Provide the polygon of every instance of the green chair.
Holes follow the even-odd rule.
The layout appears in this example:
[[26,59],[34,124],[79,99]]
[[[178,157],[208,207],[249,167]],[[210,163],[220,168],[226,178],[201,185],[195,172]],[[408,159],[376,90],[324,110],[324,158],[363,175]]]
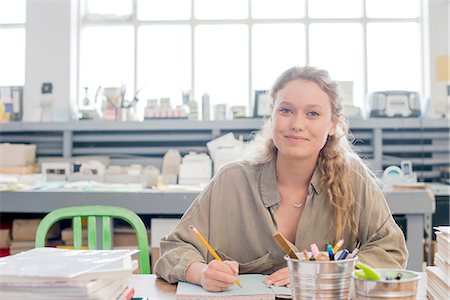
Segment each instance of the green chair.
[[81,249],[82,245],[82,225],[81,221],[82,217],[87,217],[88,248],[92,250],[97,249],[97,240],[96,217],[102,217],[102,249],[108,250],[112,248],[111,231],[111,218],[120,219],[129,223],[136,233],[139,252],[139,265],[141,274],[150,274],[148,242],[146,227],[138,215],[129,209],[119,207],[103,206],[80,206],[76,207],[69,207],[57,209],[47,214],[40,223],[37,229],[35,247],[45,247],[46,236],[49,229],[57,222],[64,219],[72,219],[73,233],[73,241],[74,249]]

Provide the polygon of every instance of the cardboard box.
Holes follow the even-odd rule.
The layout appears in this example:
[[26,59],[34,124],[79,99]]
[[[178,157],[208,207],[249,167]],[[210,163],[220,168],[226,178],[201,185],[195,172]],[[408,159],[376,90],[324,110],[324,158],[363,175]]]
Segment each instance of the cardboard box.
[[36,165],[28,165],[30,166],[12,167],[0,167],[0,173],[7,174],[26,175],[33,174],[38,172],[38,169]]
[[4,143],[0,145],[0,167],[22,167],[34,164],[36,157],[36,145],[20,144],[16,144]]
[[10,229],[0,229],[0,249],[2,249],[9,248],[11,243],[11,237],[10,239],[11,231]]
[[[65,242],[63,243],[68,246],[73,246],[73,229],[71,228],[66,228],[61,231],[61,240]],[[86,229],[82,229],[82,245],[87,245],[87,231]]]
[[[12,225],[12,239],[15,241],[35,241],[35,239],[37,228],[41,220],[39,219],[14,219]],[[59,223],[57,223],[47,232],[47,239],[55,238],[59,236],[60,230]]]
[[[128,227],[116,227],[114,228],[113,239],[113,243],[114,247],[124,247],[128,246],[130,247],[137,248],[137,239],[135,231],[132,228]],[[147,235],[148,241],[150,244],[151,238],[151,231],[147,229]]]
[[14,241],[14,239],[11,243],[10,248],[10,253],[11,255],[15,254],[35,248],[35,242],[33,241]]

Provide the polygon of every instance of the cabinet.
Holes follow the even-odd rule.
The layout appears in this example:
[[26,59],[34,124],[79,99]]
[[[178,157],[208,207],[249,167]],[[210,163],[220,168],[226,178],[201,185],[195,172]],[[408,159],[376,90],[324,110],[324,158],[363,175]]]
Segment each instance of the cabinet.
[[[238,119],[231,121],[215,121],[201,122],[186,120],[156,120],[141,122],[101,122],[87,121],[52,123],[0,123],[0,142],[21,143],[32,143],[37,145],[37,156],[69,157],[83,155],[104,155],[110,157],[110,163],[120,165],[133,163],[152,164],[159,167],[163,156],[169,148],[175,148],[184,154],[190,151],[206,151],[206,142],[232,131],[237,136],[241,135],[248,141],[263,123],[263,119]],[[350,126],[359,155],[366,159],[375,173],[392,164],[399,165],[401,160],[411,160],[419,179],[425,181],[441,181],[441,168],[448,168],[450,163],[449,126],[448,120],[430,120],[418,118],[384,119],[352,120]],[[24,191],[0,193],[0,212],[31,213],[44,213],[59,207],[78,205],[117,205],[127,207],[141,214],[155,214],[170,215],[184,213],[198,193],[166,193],[147,190],[141,193],[65,192]],[[408,247],[411,251],[410,268],[421,271],[421,257],[423,257],[422,236],[413,234],[425,228],[428,234],[428,247],[431,239],[431,220],[429,216],[435,211],[434,198],[425,191],[412,191],[408,192],[391,192],[386,195],[392,213],[404,215],[407,219]]]

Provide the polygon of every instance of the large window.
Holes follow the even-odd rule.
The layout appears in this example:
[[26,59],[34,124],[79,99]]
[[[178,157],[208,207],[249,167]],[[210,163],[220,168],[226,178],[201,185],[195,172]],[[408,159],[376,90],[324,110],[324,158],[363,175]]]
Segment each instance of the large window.
[[1,0],[0,3],[0,86],[23,86],[25,82],[25,15],[26,11],[25,4],[25,0]]
[[290,66],[307,64],[327,69],[337,81],[353,81],[354,104],[364,108],[367,93],[378,90],[411,90],[423,93],[424,80],[422,69],[423,62],[421,28],[421,1],[410,0],[174,0],[87,0],[82,8],[82,28],[80,32],[80,100],[86,86],[93,92],[99,86],[117,86],[126,85],[129,99],[138,89],[145,86],[138,98],[144,100],[170,97],[172,105],[182,104],[182,90],[190,90],[197,102],[206,91],[210,96],[211,104],[245,105],[251,109],[255,90],[268,90],[278,75]]

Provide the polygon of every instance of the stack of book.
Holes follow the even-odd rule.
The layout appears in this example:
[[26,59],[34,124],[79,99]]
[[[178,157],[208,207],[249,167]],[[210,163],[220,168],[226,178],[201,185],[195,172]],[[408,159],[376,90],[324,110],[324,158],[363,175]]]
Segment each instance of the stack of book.
[[128,286],[128,280],[133,271],[137,267],[137,263],[130,258],[137,250],[73,250],[50,248],[37,248],[0,259],[0,299],[59,299],[63,300],[80,299],[131,299],[134,294],[134,289]]
[[432,300],[435,299],[448,299],[448,295],[450,294],[450,226],[441,226],[439,227],[435,227],[436,231],[437,251],[434,258],[434,266],[426,268],[427,278],[427,297]]

